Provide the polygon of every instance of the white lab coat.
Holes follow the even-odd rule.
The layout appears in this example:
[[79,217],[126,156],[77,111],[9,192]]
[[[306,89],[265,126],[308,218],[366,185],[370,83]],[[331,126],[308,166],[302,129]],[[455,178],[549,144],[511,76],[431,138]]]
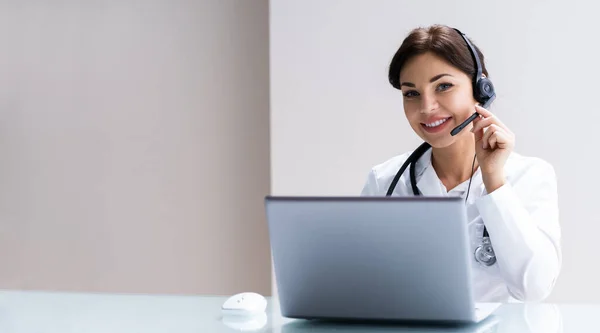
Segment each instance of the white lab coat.
[[[468,228],[471,241],[471,255],[479,245],[483,236],[483,223],[485,222],[497,259],[493,266],[485,266],[477,262],[472,254],[473,282],[475,302],[502,302],[541,301],[549,295],[559,274],[562,262],[561,237],[557,199],[557,181],[553,167],[542,159],[522,156],[512,151],[505,165],[505,174],[507,183],[488,195],[478,169],[473,177],[467,203]],[[469,181],[468,180],[448,192],[431,165],[431,148],[418,161],[415,168],[417,185],[423,195],[443,196],[458,195],[465,197]],[[391,181],[411,152],[407,152],[373,167],[369,173],[362,192],[362,196],[385,196]],[[408,167],[398,182],[392,195],[397,196],[413,196]]]

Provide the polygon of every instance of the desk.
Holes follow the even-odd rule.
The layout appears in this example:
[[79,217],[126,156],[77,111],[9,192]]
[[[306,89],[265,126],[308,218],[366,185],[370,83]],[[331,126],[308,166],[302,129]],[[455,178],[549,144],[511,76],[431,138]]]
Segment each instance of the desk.
[[[220,311],[220,307],[227,297],[203,296],[180,296],[68,293],[5,291],[0,291],[0,333],[73,333],[77,332],[128,333],[142,332],[147,333],[211,333],[240,332],[243,330],[233,328],[224,323]],[[563,305],[541,304],[505,304],[498,310],[494,318],[496,325],[487,330],[477,330],[477,327],[447,328],[411,327],[391,325],[359,324],[327,324],[283,318],[280,316],[277,300],[269,298],[265,326],[253,332],[318,333],[329,332],[499,332],[519,333],[524,332],[546,333],[563,332],[599,332],[600,305],[568,304]]]

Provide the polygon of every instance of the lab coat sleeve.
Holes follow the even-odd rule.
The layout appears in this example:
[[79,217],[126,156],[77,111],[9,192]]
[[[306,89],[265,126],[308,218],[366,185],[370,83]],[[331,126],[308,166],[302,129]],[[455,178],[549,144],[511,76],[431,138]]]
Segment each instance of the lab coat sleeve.
[[380,194],[379,191],[379,185],[377,179],[376,173],[374,169],[372,169],[369,173],[367,177],[366,181],[361,192],[361,196],[375,196]]
[[519,301],[540,301],[546,298],[552,290],[560,271],[562,262],[556,176],[553,167],[545,161],[540,160],[525,170],[521,176],[512,183],[507,183],[491,193],[483,196],[476,202],[479,212],[488,231],[497,259],[497,265],[511,295]]

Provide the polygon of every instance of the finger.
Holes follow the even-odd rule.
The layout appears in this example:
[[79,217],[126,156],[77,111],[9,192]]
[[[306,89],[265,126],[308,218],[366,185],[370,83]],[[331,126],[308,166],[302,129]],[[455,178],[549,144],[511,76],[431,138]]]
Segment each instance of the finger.
[[486,147],[490,147],[489,142],[490,138],[492,135],[493,134],[500,129],[498,125],[494,124],[492,124],[486,129],[482,139],[483,143],[483,148],[486,149],[488,148]]
[[484,117],[488,117],[493,116],[493,113],[492,113],[488,110],[482,107],[481,105],[477,104],[475,106],[476,112],[477,112]]
[[508,131],[510,131],[506,125],[496,116],[488,110],[478,105],[475,106],[476,111],[486,119],[491,118],[495,120],[492,122],[497,124],[503,128]]
[[488,142],[488,144],[491,150],[495,149],[497,144],[498,144],[499,131],[497,131],[490,135]]
[[490,118],[480,119],[478,120],[476,124],[475,123],[471,131],[473,132],[478,131],[489,126],[493,123],[495,119],[492,117],[488,117]]
[[495,142],[494,146],[500,149],[507,149],[511,147],[513,142],[512,136],[508,133],[505,132],[501,130],[497,130],[490,138],[490,142]]
[[477,142],[481,140],[484,134],[483,128],[479,127],[475,130],[475,126],[476,128],[480,121],[483,121],[479,118],[481,117],[476,117],[474,121],[473,122],[473,128],[470,130],[474,133],[475,141],[476,142]]

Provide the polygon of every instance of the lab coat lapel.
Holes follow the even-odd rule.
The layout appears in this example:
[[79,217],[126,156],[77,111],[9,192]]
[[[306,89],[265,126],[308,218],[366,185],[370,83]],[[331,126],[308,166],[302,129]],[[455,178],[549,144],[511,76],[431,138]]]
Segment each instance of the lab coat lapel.
[[473,176],[472,184],[469,198],[471,198],[474,200],[479,197],[481,197],[487,194],[487,192],[485,186],[482,179],[480,167],[479,169],[478,167]]
[[431,149],[429,149],[417,162],[415,169],[417,177],[417,185],[422,195],[427,196],[439,196],[444,195],[441,183],[431,163]]

